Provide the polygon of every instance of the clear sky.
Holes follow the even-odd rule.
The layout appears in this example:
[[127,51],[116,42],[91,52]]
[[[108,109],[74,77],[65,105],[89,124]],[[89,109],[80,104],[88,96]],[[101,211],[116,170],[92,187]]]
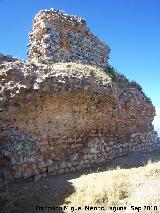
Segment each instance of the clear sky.
[[103,41],[109,45],[111,49],[110,60],[110,64],[120,72],[127,76],[130,80],[134,80],[141,84],[146,95],[150,97],[157,109],[157,112],[160,112],[160,30],[160,0],[0,0],[0,52],[12,55],[22,59],[27,59],[26,51],[27,53],[28,34],[31,30],[32,24],[32,19],[39,10],[44,9],[54,8],[62,10],[69,14],[78,15],[86,19],[88,25],[92,33],[96,34]]

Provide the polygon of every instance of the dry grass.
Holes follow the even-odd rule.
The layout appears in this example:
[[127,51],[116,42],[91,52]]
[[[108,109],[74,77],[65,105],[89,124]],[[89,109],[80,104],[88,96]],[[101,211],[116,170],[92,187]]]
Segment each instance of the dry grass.
[[68,62],[64,63],[60,62],[58,63],[56,63],[52,65],[52,68],[59,70],[63,70],[63,72],[71,72],[69,73],[75,72],[73,73],[78,72],[80,75],[80,73],[86,76],[94,76],[98,79],[104,81],[110,82],[111,80],[111,79],[103,70],[103,69],[88,65],[84,64],[76,63],[72,62]]
[[[86,175],[82,175],[80,178],[72,180],[72,182],[75,188],[75,192],[65,200],[68,204],[70,202],[72,206],[83,206],[87,205],[94,206],[125,206],[129,208],[133,205],[142,207],[141,213],[152,212],[160,212],[160,162],[156,163],[149,163],[144,167],[135,168],[129,169],[122,169],[118,168],[115,170],[108,171]],[[159,211],[145,210],[143,206],[159,206]],[[137,211],[129,211],[129,210],[125,212],[139,212]]]
[[[69,207],[68,210],[58,212],[72,213],[70,212],[79,213],[83,213],[87,212],[94,213],[98,213],[102,212],[109,213],[113,212],[124,213],[137,213],[139,210],[131,210],[131,206],[142,207],[140,213],[156,213],[160,212],[160,161],[156,163],[148,162],[146,166],[140,167],[139,168],[123,169],[118,168],[116,169],[102,172],[98,172],[83,175],[79,177],[75,176],[77,178],[71,180],[67,178],[65,180],[64,176],[59,176],[56,178],[51,178],[47,180],[41,181],[37,184],[29,184],[29,182],[27,186],[29,190],[25,191],[26,185],[23,186],[17,185],[14,187],[19,186],[19,191],[16,187],[17,194],[14,190],[8,191],[7,203],[4,205],[6,213],[14,212],[18,213],[22,213],[35,212],[35,205],[50,206],[62,206],[66,205]],[[84,209],[85,206],[95,206],[104,207],[108,206],[117,207],[128,207],[126,211],[119,211],[121,210],[112,211],[108,210],[104,211],[100,210],[86,211]],[[145,210],[143,206],[158,206],[158,211],[151,209]],[[82,207],[82,211],[71,211],[71,207]],[[15,192],[13,197],[11,191]],[[47,184],[48,188],[44,187],[45,184]],[[43,212],[49,212],[44,210]],[[23,188],[23,191],[20,189]],[[1,204],[0,207],[1,210]]]

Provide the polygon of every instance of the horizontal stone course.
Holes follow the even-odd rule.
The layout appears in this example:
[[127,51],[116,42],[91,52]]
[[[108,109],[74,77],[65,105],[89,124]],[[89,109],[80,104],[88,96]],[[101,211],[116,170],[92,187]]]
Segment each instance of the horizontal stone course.
[[[38,158],[38,153],[33,157],[34,161],[30,161],[30,156],[26,156],[26,160],[22,161],[19,157],[13,160],[12,152],[7,155],[11,158],[11,162],[13,166],[14,174],[12,178],[16,179],[23,178],[35,177],[35,181],[39,180],[39,179],[44,173],[48,173],[53,175],[60,174],[77,171],[87,168],[91,167],[96,164],[98,165],[114,159],[115,157],[122,156],[130,152],[146,152],[155,150],[160,149],[160,142],[159,138],[155,139],[157,133],[153,131],[146,133],[131,134],[130,140],[133,140],[131,144],[127,142],[126,143],[118,144],[115,142],[108,142],[106,138],[99,137],[98,135],[91,136],[92,140],[96,142],[99,146],[95,147],[96,153],[93,153],[92,151],[94,144],[91,144],[89,137],[88,139],[88,143],[86,147],[76,153],[70,155],[69,160],[55,160],[51,156],[47,156],[48,160],[44,160],[45,156],[40,155]],[[72,140],[77,143],[83,141],[83,138],[80,140],[75,141],[75,138]],[[143,138],[146,140],[139,143],[139,138]],[[11,178],[11,176],[7,176],[6,179]],[[108,149],[103,149],[103,147],[108,147]],[[104,143],[99,143],[103,140]],[[88,150],[84,153],[84,150]],[[70,142],[72,139],[70,137]],[[134,144],[133,142],[134,138]]]

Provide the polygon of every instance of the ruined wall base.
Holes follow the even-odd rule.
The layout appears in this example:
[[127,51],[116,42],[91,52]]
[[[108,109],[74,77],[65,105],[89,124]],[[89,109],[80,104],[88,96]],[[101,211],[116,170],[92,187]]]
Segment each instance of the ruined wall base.
[[[10,165],[3,170],[3,176],[4,180],[9,181],[14,181],[17,179],[27,179],[31,177],[36,181],[42,177],[46,177],[48,175],[53,175],[66,173],[78,171],[85,169],[108,162],[117,157],[123,156],[129,153],[134,152],[149,152],[160,149],[160,141],[155,130],[148,133],[140,133],[132,134],[129,142],[123,143],[119,143],[112,141],[108,142],[102,135],[96,135],[88,136],[88,142],[86,148],[82,147],[81,141],[85,139],[80,137],[74,146],[79,147],[79,153],[69,155],[66,159],[60,160],[45,159],[43,155],[36,155],[36,153],[30,153],[26,154],[22,152],[22,150],[17,151],[17,153],[13,154],[13,149],[7,150],[2,151],[10,160]],[[51,148],[55,147],[53,143],[50,147]],[[45,142],[40,146],[46,146]]]

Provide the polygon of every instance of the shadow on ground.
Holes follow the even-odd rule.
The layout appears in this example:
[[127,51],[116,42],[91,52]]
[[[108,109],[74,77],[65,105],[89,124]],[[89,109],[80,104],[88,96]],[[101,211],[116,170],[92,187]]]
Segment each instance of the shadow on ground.
[[48,177],[37,182],[29,181],[15,183],[9,185],[6,189],[6,199],[0,202],[0,213],[35,213],[40,212],[45,213],[49,212],[60,213],[64,213],[65,211],[64,207],[68,205],[65,203],[65,199],[73,193],[74,193],[74,188],[70,180],[78,178],[82,175],[87,174],[114,169],[118,167],[126,169],[143,166],[147,164],[149,161],[154,162],[160,161],[160,151],[156,151],[149,153],[131,153],[125,156],[117,158],[108,163],[98,166],[92,167],[91,169],[73,173],[54,176],[55,177]]

